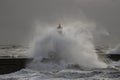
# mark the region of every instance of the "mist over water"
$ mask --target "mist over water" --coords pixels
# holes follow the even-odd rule
[[[34,40],[34,44],[33,44],[31,52],[33,53],[33,55],[34,59],[32,63],[29,64],[29,67],[33,69],[39,69],[41,70],[47,68],[45,69],[51,68],[55,68],[55,66],[60,68],[63,67],[64,63],[66,65],[70,63],[73,64],[77,64],[82,67],[85,68],[106,68],[107,66],[107,64],[99,60],[97,54],[96,55],[95,50],[93,42],[93,38],[91,30],[89,26],[89,24],[85,24],[78,22],[76,22],[71,24],[63,26],[63,27],[64,28],[59,31],[56,26],[56,29],[55,27],[50,28],[50,27],[44,31],[42,36],[40,36]],[[46,58],[47,60],[51,62],[46,63],[42,63],[42,60]],[[53,63],[56,64],[60,64],[58,65],[53,65]]]

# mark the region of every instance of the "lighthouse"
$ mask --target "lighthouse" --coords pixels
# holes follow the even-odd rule
[[[63,28],[60,23],[57,28],[59,34],[63,34],[62,33]]]

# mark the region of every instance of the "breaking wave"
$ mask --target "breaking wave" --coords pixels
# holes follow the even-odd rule
[[[35,39],[34,44],[32,47],[31,53],[33,53],[34,60],[33,61],[33,62],[28,65],[28,67],[33,69],[40,70],[62,69],[65,68],[66,65],[71,64],[76,64],[80,66],[80,67],[87,68],[106,68],[107,66],[107,64],[103,62],[98,59],[98,55],[96,54],[93,42],[93,38],[92,33],[90,29],[89,25],[78,23],[75,23],[65,26],[61,29],[53,28],[54,27],[50,28],[50,27],[44,31],[44,34],[38,38]]]

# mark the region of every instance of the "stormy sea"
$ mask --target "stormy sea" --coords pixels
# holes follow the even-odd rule
[[[106,57],[100,57],[97,52],[94,45],[92,33],[88,26],[81,24],[75,23],[64,27],[63,28],[60,24],[57,28],[50,28],[46,29],[42,35],[42,36],[36,38],[30,46],[31,47],[21,47],[23,46],[17,47],[4,47],[6,48],[0,47],[0,51],[1,55],[5,56],[8,55],[13,56],[17,58],[22,57],[29,57],[33,58],[32,62],[26,63],[26,67],[18,71],[12,73],[6,74],[1,74],[0,76],[0,80],[120,80],[120,61],[113,61],[109,59]],[[107,54],[112,53],[119,52],[118,49],[114,49],[112,50],[108,50],[104,53],[104,52],[100,54]],[[30,53],[30,55],[28,56],[27,53]]]

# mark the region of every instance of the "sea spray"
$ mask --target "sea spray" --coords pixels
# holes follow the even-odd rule
[[[31,50],[34,55],[34,59],[32,63],[30,63],[28,67],[34,69],[38,70],[53,69],[61,69],[66,65],[70,63],[73,64],[77,64],[82,67],[85,68],[106,68],[107,66],[108,65],[99,60],[97,54],[95,53],[95,49],[93,43],[93,37],[89,27],[85,25],[78,22],[65,26],[63,26],[62,33],[58,33],[60,32],[56,29],[58,28],[50,28],[50,27],[45,31],[43,35],[38,38],[34,41],[34,46],[33,44],[32,50]]]

